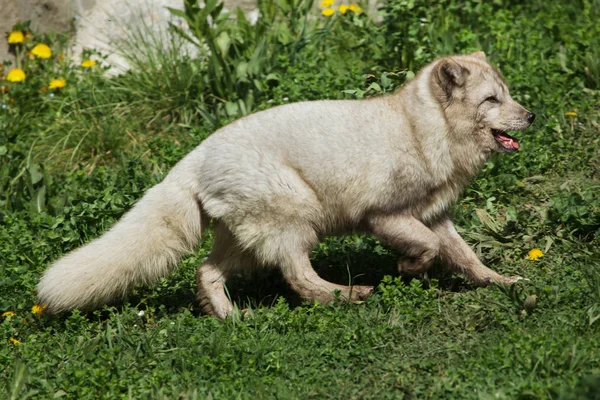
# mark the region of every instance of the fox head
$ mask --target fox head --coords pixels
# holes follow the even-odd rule
[[[489,64],[483,51],[467,55],[453,56],[440,59],[435,65],[431,75],[431,83],[432,91],[440,103],[443,111],[450,126],[450,130],[455,140],[462,142],[469,142],[485,154],[489,154],[493,152],[512,152],[519,149],[519,141],[506,132],[511,131],[518,131],[528,128],[535,119],[535,115],[526,109],[511,98],[508,88],[498,70]]]

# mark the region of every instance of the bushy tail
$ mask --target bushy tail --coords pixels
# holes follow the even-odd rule
[[[89,310],[124,296],[131,287],[140,284],[148,284],[167,274],[170,268],[175,266],[181,256],[195,248],[201,236],[201,212],[200,205],[192,191],[184,188],[167,177],[163,182],[150,189],[143,197],[120,221],[101,237],[71,252],[54,263],[44,274],[38,286],[39,304],[47,304],[48,312],[57,312],[75,309]]]

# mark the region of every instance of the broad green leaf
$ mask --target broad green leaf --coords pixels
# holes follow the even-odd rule
[[[29,166],[28,170],[30,175],[32,185],[33,184],[34,185],[41,181],[43,178],[43,174],[38,164],[33,164]]]
[[[498,225],[493,219],[485,210],[478,208],[475,210],[479,219],[482,223],[485,226],[489,229],[496,233],[498,233],[499,229]]]

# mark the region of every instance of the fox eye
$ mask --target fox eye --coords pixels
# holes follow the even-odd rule
[[[494,96],[490,96],[485,99],[486,102],[491,102],[489,103],[495,104],[499,103],[499,100]]]

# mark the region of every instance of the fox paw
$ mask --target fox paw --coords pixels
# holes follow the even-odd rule
[[[429,264],[424,264],[418,260],[414,258],[408,257],[403,257],[398,260],[397,265],[398,273],[404,276],[416,276],[424,272],[429,268]]]
[[[351,289],[350,298],[352,302],[360,301],[364,300],[372,294],[374,290],[374,286],[352,286]]]
[[[529,281],[529,279],[516,275],[512,275],[514,276],[503,276],[499,279],[495,280],[495,283],[510,285],[514,284],[520,281]]]

